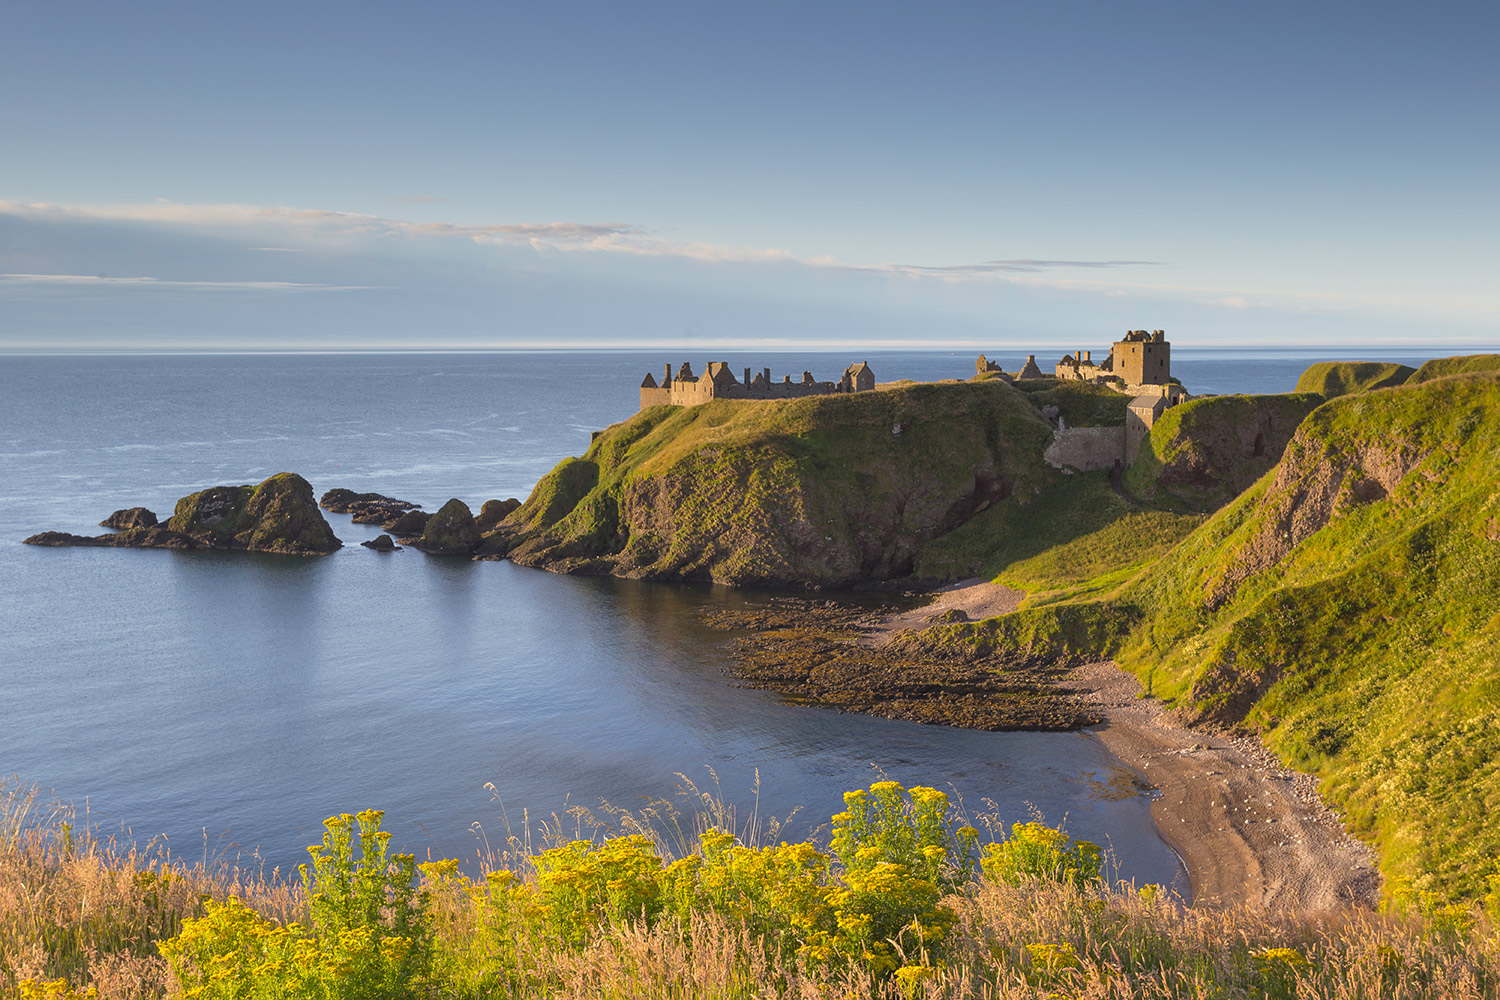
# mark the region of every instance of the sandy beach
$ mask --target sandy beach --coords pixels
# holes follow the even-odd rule
[[[1152,814],[1162,835],[1185,862],[1194,905],[1253,905],[1315,911],[1351,905],[1374,906],[1379,900],[1380,880],[1371,848],[1346,833],[1340,819],[1318,795],[1315,778],[1284,767],[1252,737],[1202,731],[1185,726],[1157,699],[1139,697],[1139,680],[1109,660],[1071,669],[1064,683],[1094,705],[1105,721],[1089,730],[1153,789]],[[976,620],[1016,610],[1025,594],[984,580],[967,580],[935,592],[932,603],[883,620],[863,641],[882,645],[900,629],[925,628],[933,617],[953,608]]]

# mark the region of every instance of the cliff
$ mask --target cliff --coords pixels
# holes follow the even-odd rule
[[[1163,412],[1124,478],[1126,489],[1152,505],[1185,512],[1209,512],[1220,508],[1253,484],[1276,464],[1303,419],[1324,401],[1321,395],[1302,392],[1282,395],[1237,395],[1208,397],[1189,401]]]
[[[602,433],[582,458],[565,460],[542,480],[525,503],[487,534],[481,554],[554,570],[660,579],[697,579],[743,585],[842,586],[910,575],[927,545],[995,505],[1025,506],[1059,477],[1039,458],[1052,433],[1050,424],[1022,393],[999,381],[915,385],[870,392],[778,402],[714,402],[695,408],[652,407]]]

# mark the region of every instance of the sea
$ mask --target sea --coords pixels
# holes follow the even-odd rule
[[[700,623],[702,610],[764,600],[768,594],[723,587],[556,575],[509,564],[361,548],[380,529],[327,515],[345,547],[328,557],[23,546],[22,539],[43,529],[98,534],[97,523],[117,508],[146,506],[165,519],[180,496],[216,484],[254,483],[281,471],[301,473],[315,488],[375,491],[435,508],[453,496],[469,504],[526,494],[555,463],[585,450],[591,433],[634,413],[642,376],[688,359],[656,350],[474,353],[0,355],[0,779],[70,804],[103,834],[196,862],[288,871],[304,860],[329,814],[379,808],[399,850],[472,863],[516,838],[587,832],[628,812],[679,810],[686,826],[705,792],[733,808],[742,833],[782,825],[781,839],[823,835],[845,792],[885,778],[949,790],[969,816],[1004,825],[1039,818],[1111,849],[1119,877],[1187,889],[1181,862],[1156,833],[1144,795],[1092,733],[983,733],[787,704],[773,692],[742,689],[727,676],[726,636]],[[1420,360],[1454,350],[1175,350],[1173,371],[1194,393],[1289,392],[1306,365],[1318,360]],[[732,365],[831,379],[853,360],[868,361],[879,380],[964,378],[973,373],[972,352],[778,353],[714,352]],[[990,352],[1009,371],[1025,357]]]

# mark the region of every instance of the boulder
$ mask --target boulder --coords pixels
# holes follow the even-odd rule
[[[399,551],[401,547],[396,545],[389,534],[383,534],[372,540],[367,540],[360,543],[363,547],[378,551],[386,552]]]
[[[428,519],[420,537],[408,543],[430,554],[471,554],[479,545],[481,540],[480,533],[471,511],[462,501],[455,498],[450,500]]]
[[[158,518],[152,511],[143,507],[133,507],[116,511],[103,521],[100,522],[100,526],[118,530],[128,530],[138,528],[152,527],[158,524]]]
[[[382,523],[382,528],[398,537],[418,536],[424,529],[431,515],[421,510],[409,510],[390,520]]]
[[[521,501],[515,498],[511,498],[504,500],[489,500],[484,503],[479,514],[476,518],[476,524],[482,531],[495,526],[511,513],[521,506]]]

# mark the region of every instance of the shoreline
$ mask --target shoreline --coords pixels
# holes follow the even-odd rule
[[[1314,912],[1352,906],[1374,908],[1380,900],[1381,880],[1371,846],[1347,834],[1339,817],[1318,793],[1316,778],[1285,767],[1252,737],[1191,729],[1175,717],[1158,698],[1138,697],[1139,681],[1112,661],[1101,661],[1070,669],[1066,681],[1098,708],[1105,721],[1086,730],[1155,789],[1151,812],[1163,840],[1180,856],[1188,873],[1192,906],[1249,905]]]
[[[1252,905],[1309,912],[1352,906],[1373,908],[1379,903],[1382,882],[1371,846],[1346,833],[1340,816],[1321,798],[1315,777],[1284,767],[1255,737],[1191,728],[1154,697],[1141,697],[1139,680],[1109,659],[1067,669],[1057,678],[1102,720],[1082,728],[1152,789],[1151,814],[1161,839],[1179,856],[1187,873],[1192,906]],[[881,617],[859,644],[882,647],[900,630],[927,628],[937,615],[956,610],[973,621],[1015,611],[1026,594],[982,579],[967,579],[932,592],[930,601],[915,609]]]

